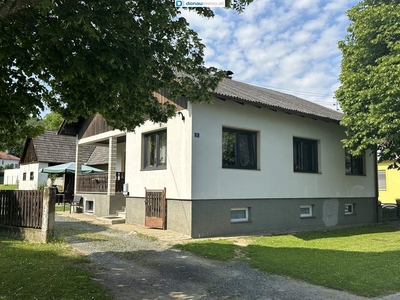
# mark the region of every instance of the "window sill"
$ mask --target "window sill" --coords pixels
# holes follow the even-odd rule
[[[154,171],[160,170],[164,170],[168,169],[165,167],[163,168],[147,168],[139,170],[141,171]]]
[[[314,216],[307,216],[301,217],[300,215],[300,219],[316,219],[316,217]]]
[[[238,224],[249,223],[253,223],[250,221],[232,221],[229,223],[234,224]]]
[[[293,171],[294,173],[303,174],[323,174],[320,172],[315,172],[301,171]]]
[[[366,174],[344,174],[347,176],[361,176],[366,177]]]
[[[261,171],[261,169],[257,168],[248,168],[232,167],[224,167],[223,165],[222,169],[231,170],[240,170],[255,171]]]
[[[352,213],[354,214],[345,214],[345,217],[357,216],[355,215],[357,214]]]

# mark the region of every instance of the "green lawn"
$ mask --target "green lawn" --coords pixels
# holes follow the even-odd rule
[[[84,270],[89,262],[82,256],[73,251],[70,247],[65,244],[56,242],[48,244],[36,244],[5,237],[0,235],[0,300],[23,299],[39,299],[43,300],[52,299],[89,299],[110,300],[106,290],[91,279],[89,272]]]
[[[235,241],[218,240],[218,241],[211,240],[186,244],[178,245],[181,249],[188,250],[207,257],[218,259],[236,259],[245,257],[253,267],[269,273],[283,275],[303,280],[310,283],[348,292],[363,296],[371,297],[400,292],[400,226],[379,225],[374,226],[358,227],[331,231],[304,233],[300,234],[250,238],[248,246],[243,247],[235,245]]]
[[[63,204],[57,205],[59,204],[56,204],[55,209],[55,211],[59,211],[63,212],[64,210],[64,206]],[[65,212],[69,212],[70,210],[70,204],[66,204],[65,207]]]
[[[14,190],[18,188],[18,185],[8,185],[0,184],[0,190]]]

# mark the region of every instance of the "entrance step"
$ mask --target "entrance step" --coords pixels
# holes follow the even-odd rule
[[[117,210],[116,212],[117,216],[119,216],[125,218],[126,214],[126,212],[124,211]]]
[[[116,215],[110,215],[108,216],[98,217],[97,220],[107,224],[113,225],[114,224],[120,224],[125,223],[125,217],[120,216]]]

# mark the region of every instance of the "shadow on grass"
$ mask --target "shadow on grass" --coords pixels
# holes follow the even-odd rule
[[[367,226],[356,226],[345,228],[324,230],[318,231],[312,231],[304,232],[293,234],[293,236],[306,241],[321,239],[329,238],[346,237],[369,234],[388,233],[400,231],[400,226],[398,225],[383,224],[379,225],[374,224]]]
[[[87,264],[87,260],[84,257],[75,255],[71,252],[70,248],[63,244],[58,243],[42,244],[36,244],[14,239],[9,237],[0,236],[0,264],[1,268],[0,279],[0,299],[102,299],[106,300],[110,299],[104,289],[91,279],[90,273],[77,266]]]
[[[270,273],[287,276],[303,280],[313,284],[344,291],[363,296],[371,297],[385,295],[395,293],[400,291],[400,273],[398,272],[400,265],[400,251],[376,252],[364,252],[350,251],[330,250],[320,249],[272,247],[256,245],[249,245],[246,250],[247,254],[250,259],[250,265],[260,270]]]

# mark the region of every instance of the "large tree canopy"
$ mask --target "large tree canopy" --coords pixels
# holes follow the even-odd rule
[[[217,86],[224,72],[204,65],[203,54],[204,46],[195,31],[189,28],[189,24],[171,0],[74,0],[0,0],[0,149],[19,138],[35,134],[34,128],[27,126],[27,119],[39,117],[40,111],[46,107],[70,120],[96,113],[100,113],[114,129],[132,130],[147,118],[157,122],[164,122],[174,114],[174,107],[167,104],[160,104],[151,93],[165,87],[172,93],[171,97],[184,95],[191,101],[210,101],[209,91]],[[226,0],[227,6],[240,11],[253,0]],[[196,8],[196,12],[206,18],[214,16],[211,9]]]
[[[352,150],[353,154],[360,155],[367,149],[371,149],[377,152],[381,161],[390,160],[394,162],[392,166],[397,168],[397,163],[400,163],[400,24],[400,0],[364,0],[347,12],[352,23],[348,26],[348,35],[338,44],[343,54],[340,77],[341,85],[336,92],[336,96],[344,113],[342,124],[346,127],[347,137],[344,142],[346,147]]]

